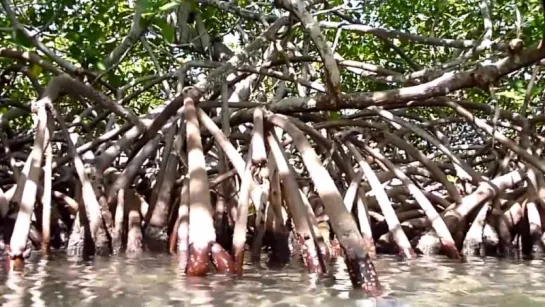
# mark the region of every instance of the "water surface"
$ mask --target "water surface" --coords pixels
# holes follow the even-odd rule
[[[246,264],[244,278],[237,279],[221,276],[210,276],[206,278],[189,278],[180,273],[173,258],[167,255],[149,254],[139,259],[128,259],[119,257],[101,258],[85,262],[68,261],[59,254],[50,260],[35,259],[28,262],[24,272],[7,274],[0,270],[0,304],[4,306],[228,306],[240,305],[245,307],[262,306],[413,306],[545,306],[545,273],[543,260],[525,261],[500,260],[491,258],[473,259],[466,263],[459,263],[442,258],[422,258],[408,262],[401,262],[391,257],[382,256],[374,262],[387,295],[378,299],[370,299],[352,289],[344,264],[339,260],[331,266],[331,278],[319,279],[306,273],[296,261],[282,270],[259,269]]]

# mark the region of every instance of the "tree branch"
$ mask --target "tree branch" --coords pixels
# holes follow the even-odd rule
[[[120,44],[104,59],[104,64],[106,68],[116,64],[131,47],[133,45],[138,42],[139,38],[143,35],[147,28],[148,22],[142,22],[142,15],[145,9],[141,4],[140,6],[140,1],[135,1],[135,13],[133,17],[133,22],[130,29],[128,34],[124,38]]]
[[[295,0],[279,0],[276,2],[295,15],[296,15],[312,39],[323,61],[325,74],[326,83],[329,91],[328,91],[334,100],[337,100],[341,90],[340,73],[332,50],[326,42],[321,32],[317,22],[311,14],[306,9],[303,1]]]
[[[396,104],[408,106],[414,100],[422,100],[438,96],[443,96],[458,90],[476,86],[485,87],[502,77],[512,72],[537,62],[545,57],[545,45],[541,40],[537,46],[523,50],[518,54],[511,55],[489,65],[478,67],[474,69],[457,73],[446,73],[436,79],[426,83],[399,89],[394,89],[377,92],[356,93],[341,95],[340,103],[335,103],[328,94],[319,94],[313,97],[289,97],[269,106],[270,110],[277,113],[296,112],[319,110],[338,110],[346,108],[355,109],[364,109],[370,106],[384,106],[390,104]]]
[[[340,28],[366,34],[372,34],[378,37],[385,38],[395,38],[407,42],[413,42],[433,46],[439,46],[457,48],[463,49],[474,48],[484,43],[486,43],[491,49],[504,52],[507,52],[511,50],[509,43],[503,42],[499,42],[488,40],[483,41],[471,40],[465,40],[445,39],[433,37],[427,37],[403,32],[399,31],[373,27],[361,24],[353,24],[342,22],[336,22],[322,21],[318,24],[323,28],[336,29]]]

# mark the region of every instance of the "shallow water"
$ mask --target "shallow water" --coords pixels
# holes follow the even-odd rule
[[[370,299],[352,289],[344,264],[339,260],[331,266],[332,278],[318,279],[304,272],[303,268],[297,262],[281,270],[259,269],[246,265],[244,278],[236,279],[223,276],[212,276],[205,278],[189,278],[178,272],[175,261],[168,255],[149,255],[136,259],[127,259],[115,257],[84,262],[69,261],[60,256],[47,260],[38,259],[28,262],[24,272],[7,274],[0,270],[0,304],[4,306],[227,306],[241,305],[246,307],[263,306],[465,306],[545,306],[545,273],[543,260],[517,261],[490,259],[472,259],[466,263],[458,263],[441,258],[423,258],[410,262],[402,262],[390,257],[379,257],[375,264],[382,283],[386,290],[386,296],[376,299]]]

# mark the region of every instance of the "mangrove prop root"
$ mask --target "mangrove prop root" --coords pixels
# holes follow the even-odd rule
[[[235,269],[238,275],[242,275],[243,271],[244,252],[244,249],[235,249],[233,252],[234,261]]]
[[[341,247],[344,253],[345,261],[350,279],[354,287],[361,289],[369,296],[378,296],[382,294],[382,287],[378,279],[374,265],[368,255],[364,257],[358,257],[356,253],[348,249]]]
[[[140,208],[135,206],[131,208],[128,214],[128,229],[127,242],[126,253],[132,256],[136,256],[140,255],[143,251],[143,241],[142,243],[143,238],[141,226],[141,219]]]
[[[388,227],[400,251],[401,256],[407,259],[415,259],[416,256],[406,235],[400,226],[400,222],[393,208],[390,200],[386,192],[382,186],[379,179],[367,161],[353,144],[347,140],[345,143],[348,149],[356,159],[359,164],[371,187],[376,196],[379,205],[388,225]]]
[[[28,159],[30,166],[28,171],[26,171],[26,164],[23,173],[28,176],[22,176],[17,184],[17,188],[16,195],[20,190],[20,199],[15,200],[19,202],[19,210],[10,241],[10,256],[14,258],[20,257],[24,250],[30,230],[31,222],[31,218],[33,214],[36,200],[37,190],[43,156],[43,152],[45,148],[47,134],[46,133],[47,122],[48,118],[47,113],[46,104],[51,102],[48,95],[37,103],[36,119],[37,133],[34,143],[34,147]]]
[[[457,249],[455,243],[451,241],[445,241],[441,240],[441,251],[448,257],[452,259],[460,259],[460,254]]]
[[[125,202],[125,190],[121,188],[118,192],[115,215],[115,226],[114,231],[112,237],[112,254],[119,254],[121,250],[122,246],[123,224],[124,220]]]
[[[181,267],[186,267],[189,256],[188,258],[189,222],[189,184],[187,176],[183,182],[180,199],[180,205],[178,209],[178,213],[179,225],[176,229],[177,233],[177,253],[179,257]]]
[[[192,242],[189,246],[189,258],[187,262],[186,274],[189,276],[204,276],[208,273],[209,269],[209,265],[210,259],[209,255],[210,253],[210,249],[209,245],[202,247],[197,247]]]
[[[325,168],[314,150],[302,132],[286,117],[274,114],[276,115],[267,115],[267,120],[271,123],[281,128],[285,131],[293,138],[295,146],[302,156],[305,165],[320,197],[324,204],[325,210],[331,221],[333,231],[337,236],[341,245],[346,249],[350,249],[354,259],[363,259],[368,256],[368,252],[365,247],[361,234],[353,218],[343,205],[343,200],[334,182],[329,173]],[[367,276],[360,276],[352,280],[365,279]],[[361,273],[364,271],[352,271],[355,273]],[[377,273],[373,273],[375,279]],[[373,266],[368,269],[374,269]],[[345,259],[350,260],[350,258]]]
[[[46,256],[50,253],[51,231],[51,211],[52,189],[53,178],[52,175],[52,170],[51,166],[53,157],[52,148],[52,143],[49,137],[53,134],[54,128],[52,127],[53,122],[49,113],[48,115],[48,128],[46,131],[46,137],[49,141],[47,142],[44,154],[45,162],[44,169],[43,182],[42,205],[42,255]]]
[[[14,106],[0,116],[0,206],[0,227],[4,232],[0,249],[7,247],[6,267],[19,271],[30,253],[31,245],[47,254],[68,227],[67,254],[81,256],[120,254],[124,247],[128,256],[140,255],[145,245],[149,250],[165,230],[170,233],[169,252],[180,257],[180,266],[190,276],[206,276],[213,265],[218,273],[242,273],[248,229],[252,229],[251,260],[258,262],[264,245],[272,256],[287,264],[294,244],[310,272],[327,272],[326,260],[343,255],[353,286],[373,296],[383,292],[372,261],[378,248],[414,259],[413,245],[422,253],[443,253],[454,259],[464,254],[494,253],[513,248],[531,257],[536,243],[543,245],[545,225],[545,165],[542,154],[544,113],[526,117],[528,107],[537,100],[532,87],[545,54],[544,38],[527,49],[520,39],[507,42],[458,41],[429,38],[381,29],[367,31],[352,24],[347,30],[400,38],[405,42],[472,50],[450,63],[404,74],[353,60],[334,59],[318,28],[345,27],[340,23],[314,21],[315,12],[306,11],[303,1],[279,0],[277,4],[291,12],[308,31],[323,61],[322,69],[313,70],[306,45],[288,58],[276,60],[278,49],[294,38],[277,32],[290,22],[288,16],[266,16],[264,24],[273,24],[256,39],[251,32],[245,40],[254,40],[240,52],[212,56],[213,61],[189,61],[176,71],[165,74],[161,71],[173,63],[151,57],[159,75],[145,76],[113,88],[96,75],[66,62],[41,44],[39,36],[30,37],[10,8],[10,1],[0,0],[14,28],[31,38],[31,43],[63,68],[59,70],[36,54],[0,49],[0,56],[18,61],[0,69],[0,88],[3,105]],[[477,87],[484,90],[530,65],[535,65],[522,109],[516,112],[473,101],[455,101],[456,91]],[[340,92],[338,64],[392,88],[378,92]],[[162,81],[169,101],[139,117],[126,105]],[[469,70],[449,72],[452,67],[467,66],[466,60],[474,61],[483,51],[508,55],[489,65],[476,62]],[[24,105],[28,87],[18,84],[17,71],[27,77],[39,98],[29,108]],[[34,76],[27,65],[38,66],[54,74],[44,92],[39,83],[47,75]],[[28,114],[34,115],[34,132],[16,119]],[[67,126],[64,122],[78,109],[73,100],[87,106]],[[178,78],[176,99],[172,98],[169,81]],[[256,20],[264,16],[247,11],[239,17]],[[288,95],[286,82],[294,83],[299,95]],[[104,181],[109,166],[119,174],[112,180]],[[302,78],[291,77],[299,66],[303,71]],[[189,43],[187,30],[177,44]],[[212,189],[218,197],[214,207],[209,195]],[[132,43],[125,40],[121,45],[124,53]],[[197,80],[193,87],[183,89],[184,83]],[[206,34],[199,19],[197,34]],[[72,98],[54,105],[66,93]],[[59,123],[59,137],[50,111]],[[21,172],[15,160],[26,161]],[[218,68],[201,79],[207,68]],[[446,106],[453,111],[448,118],[443,110]],[[120,118],[125,122],[122,127],[113,127]],[[339,33],[334,44],[345,41]],[[409,67],[420,69],[405,57]],[[257,98],[265,103],[243,102]],[[184,24],[189,13],[185,7],[183,14]],[[273,68],[283,67],[285,76]],[[346,109],[361,109],[347,115]],[[316,191],[318,202],[310,201]],[[427,108],[411,112],[415,106]],[[250,204],[257,214],[249,214]],[[182,192],[176,191],[183,179]],[[210,185],[210,177],[219,174]]]
[[[322,240],[317,242],[317,246],[320,252],[320,254],[323,258],[324,263],[326,263],[330,261],[331,259],[331,255],[330,248],[326,242]]]
[[[228,252],[218,243],[214,242],[214,243],[210,244],[211,259],[214,266],[219,273],[235,273],[235,264],[232,259]]]
[[[252,176],[252,166],[251,161],[248,161],[244,174],[244,177],[242,177],[237,208],[237,215],[235,223],[232,248],[233,248],[233,255],[235,258],[236,267],[238,274],[242,274],[242,267],[244,255],[244,248],[246,240],[247,218],[250,199],[250,184],[253,179]]]
[[[181,223],[181,216],[178,216],[171,231],[169,238],[169,253],[172,254],[177,254],[178,231],[179,228]]]
[[[306,266],[307,266],[309,273],[322,273],[322,268],[319,257],[317,248],[315,248],[317,245],[315,241],[308,237],[306,238],[299,234],[296,235],[297,240],[301,248],[301,253]]]
[[[271,159],[275,161],[279,176],[282,181],[281,186],[281,194],[285,196],[286,202],[288,209],[292,216],[297,239],[296,241],[304,255],[315,255],[317,249],[309,220],[305,214],[313,214],[313,212],[306,212],[301,193],[299,191],[297,182],[289,168],[288,164],[275,136],[271,133],[267,133],[267,141],[272,152]],[[322,267],[315,265],[313,256],[309,256],[310,258],[303,256],[304,260],[309,272],[316,272]]]
[[[9,257],[6,257],[5,264],[5,270],[6,272],[13,271],[22,271],[24,268],[24,258],[20,256],[17,256],[13,258],[13,259]]]

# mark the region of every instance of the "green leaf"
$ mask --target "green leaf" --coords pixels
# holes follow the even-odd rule
[[[339,111],[335,111],[331,112],[328,112],[328,119],[333,120],[337,120],[341,119],[341,115]]]
[[[172,9],[182,4],[181,3],[180,1],[174,1],[169,3],[168,3],[160,7],[159,11],[167,11]]]
[[[248,210],[248,214],[251,215],[255,215],[257,212],[255,206],[251,205],[252,206],[249,206]]]
[[[513,85],[514,88],[519,91],[525,91],[526,87],[526,83],[522,80],[516,80]]]
[[[27,48],[31,48],[33,45],[31,41],[28,37],[25,36],[23,32],[19,30],[15,30],[15,33],[14,38],[16,43],[22,46]]]
[[[40,75],[42,71],[42,67],[38,65],[34,64],[33,63],[30,67],[29,72],[30,75],[36,78]]]
[[[102,61],[97,61],[96,64],[96,66],[98,69],[103,71],[106,70],[106,67]]]
[[[150,0],[138,0],[137,4],[143,7],[143,8],[148,9],[152,7],[152,4]]]
[[[161,29],[161,33],[166,40],[170,43],[174,42],[175,29],[162,18],[156,18],[155,20],[155,24]]]
[[[174,41],[174,37],[175,33],[174,28],[169,25],[163,28],[162,29],[162,34],[169,43],[171,43]]]
[[[504,92],[500,92],[496,93],[497,96],[504,97],[509,99],[518,100],[523,100],[524,98],[524,97],[521,93],[514,91],[502,91]]]

